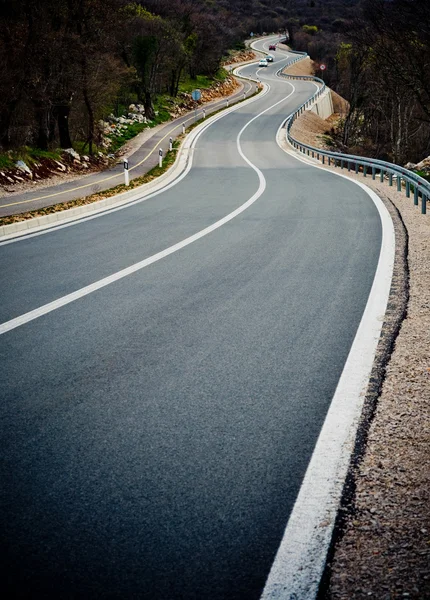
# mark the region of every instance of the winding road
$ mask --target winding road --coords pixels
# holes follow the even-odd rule
[[[279,80],[275,72],[289,60],[289,54],[277,49],[275,63],[261,70],[254,64],[242,68],[243,75],[260,77],[268,91],[213,122],[196,139],[190,170],[171,187],[147,199],[89,219],[0,242],[2,277],[0,320],[2,458],[0,504],[3,566],[2,588],[21,598],[132,598],[156,600],[251,600],[261,595],[367,303],[379,260],[382,236],[381,218],[369,194],[349,181],[299,161],[278,146],[275,136],[286,117],[315,91],[314,83]]]

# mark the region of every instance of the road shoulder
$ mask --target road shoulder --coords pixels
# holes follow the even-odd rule
[[[430,598],[430,577],[427,570],[430,560],[430,460],[428,451],[430,439],[430,272],[428,268],[430,256],[430,215],[423,215],[412,200],[388,185],[343,170],[341,174],[363,182],[377,193],[390,211],[396,231],[396,263],[390,299],[367,396],[335,531],[334,542],[320,593],[321,597],[339,600],[369,598]],[[294,135],[300,140],[300,129]]]

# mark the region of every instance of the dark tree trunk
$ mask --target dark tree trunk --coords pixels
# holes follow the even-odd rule
[[[48,112],[46,106],[35,102],[35,117],[37,125],[37,135],[35,141],[36,147],[42,150],[48,150],[49,135],[48,124]]]
[[[172,97],[176,97],[178,95],[179,87],[180,80],[183,69],[183,65],[175,69],[172,69],[170,78],[169,87],[169,93]]]
[[[152,95],[149,91],[145,91],[144,96],[144,103],[145,115],[147,119],[153,120],[155,116],[154,109],[152,101]]]
[[[5,149],[8,149],[10,146],[10,127],[13,115],[15,111],[16,107],[18,103],[18,98],[8,103],[6,107],[5,106],[0,114],[0,146]]]
[[[93,153],[93,145],[95,136],[94,135],[94,114],[90,100],[88,94],[88,90],[84,87],[83,93],[84,99],[88,114],[88,140],[87,138],[89,149],[89,154],[92,155]]]
[[[57,105],[56,110],[56,115],[58,126],[59,135],[60,141],[60,147],[64,149],[71,148],[72,146],[69,129],[69,125],[70,105]]]
[[[176,89],[176,70],[172,69],[170,78],[169,91],[170,96],[175,97],[176,95],[175,91]]]
[[[56,119],[54,111],[50,109],[48,112],[48,144],[50,144],[54,141],[56,128]]]

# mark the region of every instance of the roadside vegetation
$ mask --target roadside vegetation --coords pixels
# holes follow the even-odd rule
[[[114,148],[146,127],[152,127],[171,118],[172,107],[195,87],[206,88],[228,76],[221,68],[223,56],[243,38],[238,16],[215,5],[211,10],[204,2],[173,0],[149,0],[143,3],[123,0],[79,0],[73,3],[66,0],[12,0],[0,4],[0,137],[1,165],[6,168],[24,148],[37,148],[44,151],[72,148],[91,155],[109,146],[99,125],[110,115],[127,118],[130,104],[141,105],[145,123],[139,122],[113,137]]]
[[[286,34],[293,49],[308,51],[316,66],[316,73],[349,102],[349,110],[333,138],[340,148],[401,163],[418,162],[430,152],[430,5],[422,0],[282,0],[274,3],[270,0],[110,0],[10,0],[0,4],[0,168],[6,169],[24,154],[30,161],[34,149],[58,154],[58,149],[75,148],[78,152],[89,156],[114,152],[136,133],[171,118],[193,88],[203,89],[227,76],[221,67],[231,49],[244,50],[243,41],[251,32],[256,35],[275,31]],[[140,114],[145,118],[107,132],[108,117],[129,119],[130,105],[141,105]],[[324,73],[318,69],[323,62],[326,66]]]
[[[430,3],[422,0],[330,0],[326,2],[297,0],[290,3],[291,12],[287,21],[291,44],[294,49],[308,52],[315,64],[317,76],[323,77],[326,83],[349,102],[349,109],[346,115],[338,124],[333,137],[334,144],[342,151],[375,157],[412,167],[430,154],[430,61]],[[428,177],[430,170],[429,164],[423,173]],[[323,73],[318,67],[325,63],[326,69]]]

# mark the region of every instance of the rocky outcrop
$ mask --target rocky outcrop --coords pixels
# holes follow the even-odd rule
[[[58,160],[53,158],[42,158],[35,162],[31,162],[30,166],[25,162],[21,160],[16,161],[15,166],[11,168],[0,170],[0,185],[8,192],[14,192],[14,184],[20,184],[26,182],[31,182],[36,183],[37,181],[49,178],[55,175],[67,174],[73,172],[86,172],[99,169],[109,164],[109,160],[104,154],[100,153],[94,156],[80,155],[73,149],[66,149]]]
[[[405,168],[410,170],[417,171],[421,171],[429,175],[430,175],[430,156],[416,164],[409,162],[405,165]]]

